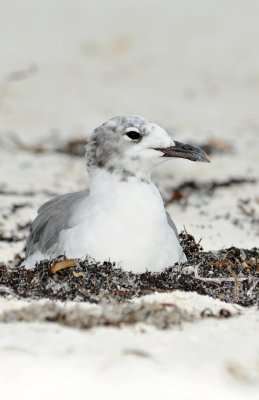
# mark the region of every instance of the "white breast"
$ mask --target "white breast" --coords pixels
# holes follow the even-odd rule
[[[122,182],[115,180],[96,185],[97,190],[93,187],[88,198],[84,200],[74,212],[72,222],[73,228],[62,232],[59,237],[59,248],[65,249],[66,255],[72,258],[84,258],[87,254],[99,261],[114,261],[125,268],[134,272],[143,272],[147,269],[151,271],[158,271],[177,262],[186,259],[174,232],[168,224],[162,200],[157,188],[152,184],[134,181]]]

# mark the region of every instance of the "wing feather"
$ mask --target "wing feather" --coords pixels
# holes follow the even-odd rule
[[[175,232],[176,236],[178,239],[179,241],[179,237],[177,229],[168,212],[166,212],[167,220],[167,221],[169,225],[173,230]]]
[[[30,229],[30,233],[26,243],[26,258],[38,251],[45,253],[51,250],[51,252],[57,248],[58,242],[58,238],[60,231],[71,227],[70,225],[71,215],[74,207],[88,196],[89,191],[81,191],[83,192],[70,193],[56,197],[46,202],[39,208],[37,216],[33,222]]]

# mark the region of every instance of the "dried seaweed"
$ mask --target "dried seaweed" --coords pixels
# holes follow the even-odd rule
[[[104,326],[118,327],[128,325],[133,325],[140,322],[155,326],[160,329],[166,329],[175,325],[179,325],[183,322],[190,322],[199,318],[188,311],[180,309],[177,305],[160,303],[156,304],[150,304],[146,303],[138,304],[131,304],[127,302],[122,304],[103,306],[98,310],[94,309],[85,310],[79,307],[75,307],[68,309],[59,304],[53,303],[41,304],[35,303],[25,307],[7,311],[0,314],[0,322],[8,323],[21,321],[26,322],[54,322],[64,326],[82,329],[89,329],[93,327]],[[215,318],[223,318],[218,315]],[[204,318],[202,315],[200,318]]]
[[[195,193],[197,193],[202,196],[211,196],[215,193],[216,189],[227,188],[234,186],[241,186],[247,184],[251,184],[253,185],[257,183],[257,179],[254,177],[249,178],[231,178],[226,180],[220,181],[201,182],[199,183],[192,180],[183,182],[177,186],[172,189],[169,197],[166,204],[176,201],[186,200]]]
[[[181,242],[187,256],[188,262],[168,268],[160,273],[147,272],[140,274],[124,271],[110,262],[98,263],[89,258],[85,260],[78,260],[74,267],[61,269],[51,274],[51,266],[57,262],[66,259],[62,257],[55,260],[42,262],[33,270],[27,270],[21,267],[9,269],[5,266],[0,266],[0,283],[1,287],[0,296],[7,296],[11,293],[16,296],[27,298],[47,298],[52,299],[84,301],[95,303],[105,302],[110,303],[121,303],[126,300],[156,292],[169,292],[174,290],[191,291],[204,295],[208,295],[228,302],[248,306],[259,303],[259,249],[245,250],[233,247],[215,252],[205,252],[189,233],[184,232],[180,236]]]

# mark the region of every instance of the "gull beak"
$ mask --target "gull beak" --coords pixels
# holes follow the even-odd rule
[[[202,162],[210,162],[210,160],[207,154],[201,149],[197,147],[179,142],[178,141],[174,141],[174,146],[172,146],[165,148],[155,148],[155,150],[157,150],[163,153],[164,153],[163,157],[171,157],[189,159],[187,160]]]

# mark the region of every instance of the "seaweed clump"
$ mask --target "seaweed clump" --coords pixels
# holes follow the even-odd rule
[[[192,291],[231,303],[235,303],[244,306],[259,304],[259,248],[246,250],[233,247],[217,251],[204,252],[199,243],[195,242],[194,238],[186,232],[180,233],[180,239],[188,260],[185,264],[171,266],[160,273],[147,272],[140,274],[124,271],[111,262],[99,263],[91,259],[68,261],[63,256],[53,261],[43,261],[33,270],[27,270],[22,267],[9,268],[4,265],[0,266],[0,296],[8,296],[13,295],[20,298],[47,298],[53,300],[71,300],[82,302],[98,303],[102,302],[113,303],[121,303],[127,300],[155,292],[169,292],[175,290]],[[52,268],[63,260],[64,262],[63,268]]]

